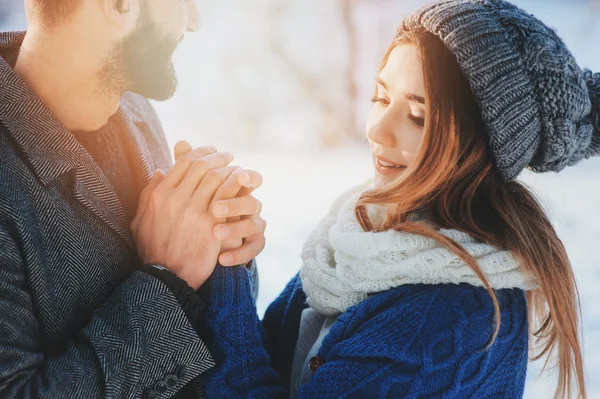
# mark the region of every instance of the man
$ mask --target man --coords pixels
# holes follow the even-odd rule
[[[246,265],[264,248],[264,222],[260,217],[260,203],[249,194],[261,183],[259,174],[228,166],[233,157],[206,146],[193,150],[185,142],[176,146],[176,162],[172,169],[164,134],[146,97],[164,101],[174,93],[176,86],[171,57],[185,31],[195,31],[199,25],[194,0],[26,0],[28,33],[0,33],[0,398],[133,398],[202,397],[197,377],[215,364],[203,343],[201,325],[203,302],[198,289],[213,271],[218,261],[225,266]]]

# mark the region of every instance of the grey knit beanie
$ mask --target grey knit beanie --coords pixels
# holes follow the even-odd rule
[[[526,166],[537,172],[558,171],[583,159],[600,154],[600,74],[593,74],[588,70],[582,71],[556,32],[531,15],[504,0],[443,0],[426,7],[405,18],[399,27],[398,34],[420,28],[435,34],[455,56],[464,74],[469,81],[474,95],[481,109],[494,164],[506,181],[513,180]]]

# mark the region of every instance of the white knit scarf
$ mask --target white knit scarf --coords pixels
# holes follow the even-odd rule
[[[309,305],[320,313],[328,316],[340,314],[367,298],[367,294],[381,292],[406,284],[455,284],[466,283],[476,286],[483,286],[483,282],[465,262],[435,240],[419,235],[391,230],[383,232],[365,232],[357,220],[354,212],[358,199],[365,188],[364,184],[347,192],[334,203],[329,214],[321,222],[305,243],[302,253],[303,264],[300,273],[303,289],[307,295]],[[493,289],[520,288],[526,290],[537,288],[536,282],[526,274],[512,253],[478,241],[467,234],[456,230],[440,229],[440,233],[454,240],[475,258]],[[369,207],[370,216],[374,216],[375,207]]]

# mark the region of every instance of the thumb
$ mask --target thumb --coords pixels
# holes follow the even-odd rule
[[[192,151],[192,146],[186,141],[180,141],[175,145],[174,150],[175,161],[176,160],[186,154],[191,151]]]

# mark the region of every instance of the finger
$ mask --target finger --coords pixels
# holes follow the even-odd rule
[[[250,173],[250,180],[248,184],[246,185],[242,184],[243,186],[240,190],[237,195],[240,197],[247,196],[249,195],[262,185],[263,181],[262,175],[261,175],[257,172],[253,172],[254,174]]]
[[[215,201],[211,207],[211,211],[216,218],[234,218],[240,216],[249,216],[259,214],[262,209],[262,203],[257,199],[251,196],[247,196],[243,197],[237,197],[229,199]]]
[[[138,208],[133,222],[132,223],[132,229],[137,228],[137,221],[144,212],[148,203],[151,194],[154,190],[165,177],[165,173],[161,170],[157,169],[154,173],[151,179],[141,192],[138,203]]]
[[[209,170],[205,175],[195,192],[193,194],[192,200],[195,206],[207,211],[210,203],[211,203],[215,193],[218,189],[234,171],[237,167],[230,167]]]
[[[174,148],[174,154],[175,160],[186,154],[191,151],[192,151],[192,146],[186,141],[181,141],[177,143],[176,144]]]
[[[221,152],[216,152],[218,153],[211,154],[195,161],[194,162],[181,182],[178,188],[183,195],[192,196],[206,176],[209,171],[214,170],[222,169],[227,167],[231,172],[228,176],[240,167],[227,165],[233,160],[233,156],[229,153]]]
[[[241,193],[245,193],[245,196],[249,195],[254,189],[262,185],[262,176],[256,171],[244,169],[240,169],[225,182],[219,189],[215,195],[216,200],[233,198],[237,196],[242,196]],[[252,189],[248,189],[248,187],[253,187]]]
[[[239,184],[244,188],[248,189],[255,190],[260,187],[263,183],[263,179],[261,174],[255,171],[246,169],[246,174],[240,174],[238,178]]]
[[[220,255],[218,259],[220,264],[224,266],[246,265],[262,252],[265,246],[266,242],[264,234],[259,234],[255,236],[247,238],[245,242],[241,247],[231,251],[226,252]]]
[[[233,239],[231,240],[225,240],[221,242],[221,253],[224,253],[238,248],[242,246],[243,244],[243,239]]]
[[[210,154],[214,154],[217,149],[213,146],[207,146],[203,147],[200,147],[191,151],[177,159],[174,166],[163,181],[162,185],[169,187],[174,187],[180,184],[181,181],[189,169],[197,159],[200,159]]]
[[[215,200],[221,199],[232,198],[237,196],[242,186],[239,184],[238,179],[239,174],[245,172],[245,169],[240,168],[235,171],[229,177],[217,191],[214,196]]]
[[[213,232],[214,237],[222,241],[226,239],[243,239],[248,238],[260,233],[264,233],[266,229],[266,221],[258,216],[255,217],[244,219],[235,222],[219,224],[214,227]]]

